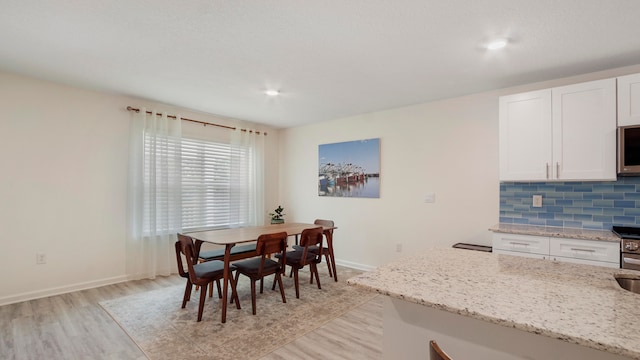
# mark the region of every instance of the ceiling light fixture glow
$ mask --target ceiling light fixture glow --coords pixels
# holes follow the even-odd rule
[[[487,49],[491,50],[495,50],[499,49],[504,48],[507,44],[508,43],[506,39],[498,39],[488,43],[486,46]]]
[[[281,93],[277,90],[270,89],[272,90],[266,90],[265,93],[266,95],[274,97],[279,95]]]

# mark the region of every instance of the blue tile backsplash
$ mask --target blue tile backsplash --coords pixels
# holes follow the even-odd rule
[[[640,177],[620,177],[614,182],[506,182],[500,183],[500,223],[522,224],[574,228],[610,230],[613,225],[622,226],[640,226]],[[533,195],[542,195],[543,203],[542,208],[533,208],[532,203]]]

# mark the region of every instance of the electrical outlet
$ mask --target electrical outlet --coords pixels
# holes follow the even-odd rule
[[[435,203],[435,193],[432,192],[430,193],[425,194],[424,198],[424,202],[427,203]]]
[[[534,207],[538,208],[542,207],[542,195],[533,195],[533,202],[532,207]]]
[[[36,256],[36,264],[46,264],[46,254],[42,253],[37,253]]]
[[[401,243],[397,243],[396,246],[396,252],[402,252],[402,245]]]

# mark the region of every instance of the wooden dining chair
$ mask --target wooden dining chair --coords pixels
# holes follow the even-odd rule
[[[300,237],[300,246],[299,250],[286,252],[286,265],[291,267],[294,277],[294,281],[296,294],[296,298],[299,298],[299,284],[298,271],[308,265],[309,265],[311,276],[311,281],[312,283],[315,276],[318,288],[321,289],[320,279],[318,274],[317,265],[321,260],[323,248],[322,246],[323,236],[323,227],[317,227],[303,230]],[[319,249],[316,253],[309,251],[309,248],[315,246]],[[272,288],[273,290],[275,287],[275,282]]]
[[[224,262],[217,260],[198,263],[194,247],[193,238],[182,234],[178,234],[178,240],[176,243],[176,252],[179,271],[185,271],[184,263],[181,261],[184,256],[186,263],[187,283],[181,308],[185,308],[187,300],[189,302],[192,285],[196,285],[201,287],[201,291],[199,304],[197,322],[201,321],[206,294],[208,285],[214,281],[218,281],[224,277]],[[240,304],[236,290],[235,282],[231,274],[229,277],[232,290],[232,296],[235,300],[237,309],[240,309]],[[236,269],[230,264],[229,272]]]
[[[186,279],[186,286],[183,297],[182,308],[185,308],[186,302],[190,300],[191,293],[193,289],[193,285],[190,280],[188,270],[185,270],[182,258],[181,244],[180,241],[175,241],[175,251],[177,260],[178,272],[179,276]]]
[[[219,249],[201,250],[202,242],[195,242],[195,252],[198,256],[198,262],[202,262],[218,260],[222,261],[224,260],[225,248]],[[232,258],[245,255],[255,251],[256,247],[255,243],[235,246],[231,249],[230,254]],[[216,280],[216,284],[219,298],[223,298],[222,297],[220,282]],[[212,297],[213,286],[209,290],[209,296]],[[196,285],[196,291],[198,288]]]
[[[430,340],[430,360],[452,360],[452,358],[444,352],[434,340]]]
[[[329,276],[334,278],[335,281],[337,281],[336,267],[332,241],[333,229],[322,232],[326,235],[325,236],[327,241],[325,248],[324,246],[322,252],[323,253],[328,270]],[[316,219],[314,222],[315,225],[320,225],[326,227],[334,227],[334,221],[330,220]],[[313,246],[308,249],[311,253],[318,254],[318,246]],[[301,250],[302,246],[298,245],[294,245],[293,248],[297,250]]]
[[[286,264],[286,256],[282,256],[286,253],[287,241],[287,232],[281,232],[273,234],[264,234],[259,236],[256,245],[256,252],[258,256],[251,259],[235,262],[236,274],[235,281],[237,285],[240,273],[246,276],[251,280],[252,312],[256,316],[256,281],[260,280],[260,293],[263,294],[263,280],[265,276],[274,275],[274,279],[273,288],[276,282],[279,284],[280,291],[283,303],[286,303],[286,299],[282,279],[282,274],[284,273]],[[278,261],[271,259],[270,255],[278,255]]]

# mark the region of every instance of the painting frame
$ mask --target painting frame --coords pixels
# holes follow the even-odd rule
[[[327,197],[380,198],[380,138],[365,139],[324,144],[318,145],[318,196]]]

